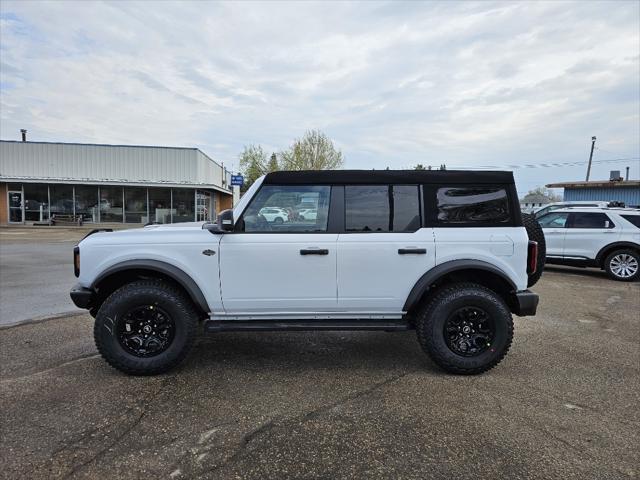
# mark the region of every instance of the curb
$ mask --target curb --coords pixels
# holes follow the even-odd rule
[[[88,311],[83,310],[79,311],[77,310],[59,313],[51,315],[47,315],[19,321],[7,324],[0,324],[0,330],[4,330],[18,327],[22,326],[35,324],[42,323],[48,321],[54,320],[58,320],[63,318],[72,317],[88,314]]]

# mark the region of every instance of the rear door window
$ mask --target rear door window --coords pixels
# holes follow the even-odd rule
[[[455,187],[439,187],[436,192],[437,220],[439,224],[459,224],[480,225],[505,224],[511,221],[508,193],[505,188],[498,186],[465,186]]]
[[[575,212],[570,214],[569,228],[578,228],[597,229],[614,228],[615,226],[609,217],[605,213],[589,212]]]
[[[345,228],[347,232],[412,232],[417,230],[421,227],[419,186],[415,185],[354,185],[345,187]]]

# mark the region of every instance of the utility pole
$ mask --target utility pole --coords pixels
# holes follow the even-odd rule
[[[596,140],[596,136],[592,136],[592,143],[588,166],[586,177],[586,181],[589,181],[590,173],[592,162],[593,153]]]

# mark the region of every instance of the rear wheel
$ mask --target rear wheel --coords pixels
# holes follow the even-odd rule
[[[97,313],[94,328],[94,339],[99,352],[111,366],[125,373],[135,375],[152,375],[162,373],[176,366],[187,354],[193,343],[198,316],[190,300],[182,291],[160,280],[143,280],[128,284],[117,290],[106,299]]]
[[[528,275],[528,281],[527,286],[530,287],[536,284],[542,275],[546,259],[546,245],[544,233],[534,214],[530,214],[522,213],[523,223],[527,232],[529,240],[537,241],[538,247],[538,255],[536,261],[536,271]]]
[[[457,374],[477,374],[491,369],[503,359],[511,345],[513,334],[513,322],[511,314],[503,299],[490,289],[474,283],[459,283],[446,286],[436,293],[418,315],[416,327],[419,342],[424,350],[437,365],[446,371]]]
[[[640,255],[635,250],[617,250],[608,255],[604,263],[605,270],[612,279],[622,281],[632,281],[638,279],[640,276]]]

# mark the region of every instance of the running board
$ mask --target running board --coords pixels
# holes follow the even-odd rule
[[[204,323],[204,331],[210,333],[232,331],[353,331],[399,331],[411,329],[411,325],[406,321],[400,320],[374,320],[367,319],[363,320],[222,320],[206,320]]]

